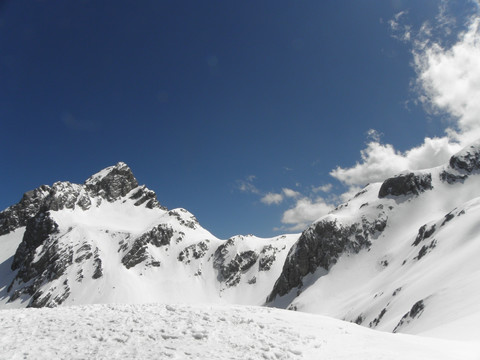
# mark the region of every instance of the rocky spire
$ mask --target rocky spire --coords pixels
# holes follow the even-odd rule
[[[108,201],[114,201],[121,197],[123,197],[139,185],[131,170],[125,163],[120,162],[113,166],[109,167],[88,178],[84,184],[87,191],[89,191],[94,196],[99,196],[106,199]]]

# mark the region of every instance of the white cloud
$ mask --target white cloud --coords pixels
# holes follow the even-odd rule
[[[312,186],[312,191],[315,193],[321,192],[328,193],[332,190],[333,186],[333,185],[329,183],[316,187]]]
[[[270,193],[272,192],[265,194],[261,199],[260,201],[266,205],[279,204],[283,201],[283,195],[278,193]]]
[[[380,142],[381,137],[383,134],[374,129],[370,129],[365,133],[367,134],[367,138],[372,141],[376,142]]]
[[[448,135],[454,139],[466,143],[471,142],[480,136],[480,87],[480,19],[477,15],[471,22],[467,30],[459,34],[457,42],[450,47],[442,46],[440,42],[423,42],[414,49],[414,65],[418,75],[417,80],[417,86],[421,93],[421,101],[433,111],[445,112],[453,117],[453,127],[448,130]]]
[[[449,157],[468,143],[480,137],[480,21],[478,11],[472,15],[466,30],[460,33],[454,42],[448,46],[443,44],[442,37],[451,34],[457,23],[448,13],[447,2],[441,1],[435,24],[424,22],[417,34],[413,35],[411,26],[400,24],[407,13],[399,13],[389,22],[395,37],[412,45],[413,65],[416,72],[415,87],[419,101],[425,105],[426,110],[430,113],[438,115],[444,114],[449,115],[451,122],[450,127],[446,129],[444,138],[425,138],[423,144],[404,152],[397,151],[392,144],[380,144],[378,133],[372,129],[367,131],[367,135],[371,140],[361,152],[361,161],[350,167],[338,167],[330,172],[332,176],[348,186],[356,187],[382,180],[404,170],[414,170],[435,167],[447,161]],[[434,39],[439,34],[443,35]]]
[[[243,192],[256,194],[260,194],[260,192],[253,183],[256,177],[255,175],[250,175],[245,178],[245,180],[237,180],[237,186],[239,190]]]
[[[398,173],[407,170],[415,170],[434,167],[446,162],[450,156],[460,149],[460,145],[449,142],[448,138],[430,138],[426,137],[422,145],[411,149],[403,153],[394,149],[393,145],[387,144],[383,144],[373,141],[367,144],[367,148],[361,151],[361,162],[357,162],[355,166],[347,168],[338,167],[330,172],[330,175],[349,186],[363,186],[369,183],[381,181]]]
[[[312,222],[318,219],[332,210],[333,206],[325,202],[324,198],[318,198],[314,200],[307,198],[302,198],[297,201],[294,207],[284,212],[282,219],[282,224],[287,224],[292,226],[282,229],[286,230],[293,231],[303,230]]]
[[[283,188],[282,191],[285,196],[291,198],[296,198],[302,195],[301,194],[301,193],[288,188]]]
[[[360,152],[361,159],[355,165],[348,167],[339,166],[331,171],[330,175],[347,186],[347,191],[340,196],[330,195],[329,199],[315,198],[315,193],[331,191],[333,185],[329,184],[311,188],[308,195],[285,188],[279,194],[269,193],[263,196],[266,204],[279,203],[288,199],[296,200],[284,213],[281,219],[283,226],[274,230],[293,231],[303,230],[312,222],[331,211],[335,200],[345,201],[351,198],[367,183],[382,181],[405,170],[415,170],[435,167],[448,161],[449,157],[468,143],[480,137],[480,8],[478,0],[475,12],[466,26],[455,39],[451,36],[466,22],[454,21],[448,11],[448,2],[442,1],[439,8],[439,13],[434,22],[425,22],[416,33],[412,26],[402,24],[408,14],[404,12],[398,14],[389,22],[394,37],[412,46],[413,66],[417,76],[413,81],[418,102],[423,104],[428,113],[435,115],[448,115],[451,122],[443,137],[426,137],[422,143],[406,151],[398,151],[393,145],[380,143],[381,134],[373,129],[367,130],[367,147]],[[451,42],[447,46],[445,39]]]

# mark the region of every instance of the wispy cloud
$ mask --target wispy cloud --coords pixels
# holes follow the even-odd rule
[[[261,193],[253,183],[253,182],[256,178],[256,176],[254,175],[250,175],[245,178],[246,179],[241,180],[237,180],[237,188],[241,191],[246,193],[261,194]]]
[[[333,185],[329,183],[327,184],[322,185],[315,187],[316,186],[312,186],[312,191],[315,193],[321,192],[325,193],[329,193],[332,190],[333,186]]]
[[[367,136],[367,139],[370,141],[376,142],[380,142],[381,137],[383,134],[374,129],[370,129],[366,132]]]

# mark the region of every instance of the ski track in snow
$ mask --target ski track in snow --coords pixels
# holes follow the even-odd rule
[[[349,323],[327,317],[269,308],[233,306],[144,304],[140,305],[120,305],[116,304],[63,307],[52,309],[17,309],[0,311],[0,359],[233,359],[327,359],[385,360],[389,359],[428,360],[459,360],[480,359],[479,343],[457,342],[399,334],[392,334],[371,330]]]

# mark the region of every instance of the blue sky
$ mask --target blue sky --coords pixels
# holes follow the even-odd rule
[[[445,160],[476,125],[462,111],[461,100],[439,98],[444,85],[429,59],[443,55],[466,39],[458,37],[477,16],[475,1],[451,2],[402,0],[382,1],[63,1],[5,1],[0,8],[0,147],[2,163],[0,209],[16,203],[25,191],[60,180],[79,183],[103,168],[124,160],[132,169],[139,182],[156,191],[159,201],[169,208],[184,207],[194,213],[204,227],[223,239],[239,233],[270,236],[289,231],[297,231],[363,185],[406,167],[424,167]],[[435,43],[445,45],[437,55],[427,52]],[[467,85],[476,83],[474,69],[465,76],[474,78]],[[474,44],[469,49],[474,56],[477,49]],[[445,136],[447,126],[455,132]],[[435,31],[425,32],[425,23]],[[428,37],[430,42],[419,44]]]

